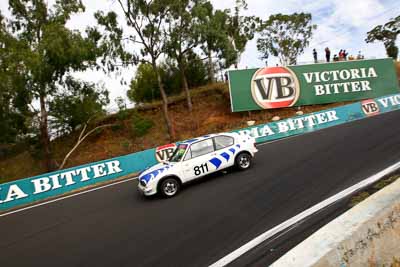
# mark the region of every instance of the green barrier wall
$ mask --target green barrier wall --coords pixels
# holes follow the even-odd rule
[[[57,196],[88,186],[115,179],[141,171],[148,167],[157,163],[155,156],[156,149],[150,149],[144,151],[110,159],[63,170],[3,184],[0,184],[0,211],[2,211],[48,198]],[[257,143],[265,142],[284,138],[290,136],[298,135],[360,119],[399,109],[400,107],[400,94],[395,94],[382,97],[309,114],[238,130],[234,132],[251,134],[256,139]]]
[[[374,98],[399,92],[398,84],[393,61],[392,59],[379,59],[375,60],[366,60],[350,61],[321,64],[316,64],[282,67],[270,67],[258,69],[234,70],[229,72],[229,83],[231,98],[231,103],[232,111],[243,111],[306,105],[338,102]]]

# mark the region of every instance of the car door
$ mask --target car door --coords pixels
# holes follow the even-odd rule
[[[210,173],[216,170],[210,162],[215,155],[214,143],[212,138],[209,138],[192,144],[189,149],[186,155],[183,162],[183,168],[185,179],[186,181],[195,179],[201,177]]]
[[[236,151],[234,147],[235,141],[233,137],[225,135],[219,135],[212,138],[214,139],[215,147],[215,157],[220,161],[220,165],[217,169],[223,169],[234,165],[235,155],[234,155]]]

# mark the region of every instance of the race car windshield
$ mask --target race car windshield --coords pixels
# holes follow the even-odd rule
[[[186,144],[180,144],[174,152],[172,156],[170,157],[169,161],[172,162],[177,162],[181,161],[181,160],[185,153],[187,149],[188,145]]]

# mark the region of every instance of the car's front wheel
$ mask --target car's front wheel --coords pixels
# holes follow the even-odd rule
[[[245,152],[242,152],[236,157],[235,162],[236,167],[240,170],[244,170],[250,168],[252,162],[252,158],[250,154]]]
[[[162,196],[167,197],[172,197],[176,195],[179,191],[180,189],[180,185],[179,181],[175,178],[174,178],[170,177],[172,178],[167,178],[164,180],[162,182],[160,186],[160,192]]]

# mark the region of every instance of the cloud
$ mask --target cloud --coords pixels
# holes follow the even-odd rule
[[[369,19],[381,13],[385,10],[384,6],[377,0],[354,0],[350,1],[334,1],[335,8],[333,13],[331,17],[332,20],[339,25],[345,25],[357,27],[363,27],[367,24]]]

